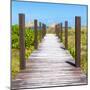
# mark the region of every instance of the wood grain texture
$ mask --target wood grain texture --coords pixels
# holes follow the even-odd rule
[[[68,49],[68,21],[65,21],[65,48]]]
[[[65,48],[61,42],[60,44],[58,37],[57,37],[53,34],[46,34],[46,35],[42,41],[42,42],[43,43],[39,44],[39,46],[38,50],[35,50],[31,55],[27,61],[26,70],[22,70],[16,77],[13,81],[12,79],[12,89],[16,89],[18,90],[26,88],[30,88],[47,87],[59,86],[76,85],[82,85],[87,84],[87,80],[86,75],[82,72],[80,68],[75,67],[75,61],[70,54]]]
[[[38,30],[37,32],[38,29],[37,20],[34,20],[34,48],[37,49],[38,49]]]
[[[25,15],[23,14],[19,14],[19,37],[20,35],[19,40],[20,54],[20,68],[21,70],[26,68],[26,64],[25,55]]]
[[[77,67],[80,67],[81,59],[80,55],[81,57],[81,17],[77,16],[75,18],[75,63]]]

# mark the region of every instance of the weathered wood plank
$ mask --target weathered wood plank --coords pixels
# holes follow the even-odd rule
[[[75,67],[75,61],[70,54],[65,48],[64,50],[64,47],[62,43],[58,42],[58,38],[53,34],[46,34],[45,38],[44,36],[44,42],[43,40],[41,44],[38,49],[39,50],[34,51],[31,55],[27,61],[27,66],[26,70],[21,71],[12,82],[12,87],[13,89],[30,88],[44,87],[59,86],[76,85],[82,85],[87,84],[87,81],[86,76],[81,70],[78,66],[78,68]]]

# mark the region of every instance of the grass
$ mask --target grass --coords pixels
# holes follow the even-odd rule
[[[12,49],[12,78],[14,79],[18,72],[20,72],[19,65],[19,57],[20,59],[19,54],[19,49]],[[26,61],[34,49],[33,45],[31,48],[26,48],[25,51],[25,55]]]
[[[86,73],[87,73],[88,66],[87,55],[87,30],[84,26],[84,29],[82,26],[81,31],[81,68],[85,74]],[[72,29],[69,29],[68,32],[68,49],[73,57],[75,58],[75,31],[72,27]],[[63,41],[61,42],[65,43],[65,36],[64,32],[65,32],[63,29]]]
[[[19,53],[19,26],[17,25],[12,25],[12,29],[11,32],[12,34],[11,35],[12,39],[11,37],[12,43],[12,78],[16,78],[14,77],[16,76],[19,71],[20,73],[19,64],[19,58],[20,60]],[[33,29],[25,28],[25,49],[26,47],[25,52],[25,59],[27,60],[30,55],[34,49],[34,30]],[[40,30],[38,30],[38,43],[40,43]]]
[[[19,71],[19,50],[17,49],[12,49],[12,78],[16,77],[15,76]]]

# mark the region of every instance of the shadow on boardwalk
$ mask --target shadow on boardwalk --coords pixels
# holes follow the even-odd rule
[[[74,60],[67,50],[66,51],[62,43],[60,43],[57,37],[53,34],[46,34],[46,35],[42,42],[39,46],[38,50],[34,51],[29,58],[29,60],[27,60],[27,65],[26,69],[22,71],[18,74],[14,80],[12,80],[12,89],[14,89],[33,88],[44,87],[59,86],[76,85],[82,85],[87,84],[87,81],[85,73],[84,75],[83,72],[79,69],[81,68],[77,68],[76,69]]]

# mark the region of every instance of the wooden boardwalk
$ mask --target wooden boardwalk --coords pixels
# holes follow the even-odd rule
[[[12,79],[12,89],[17,89],[17,90],[28,88],[33,88],[44,87],[59,86],[76,85],[83,85],[87,84],[87,82],[86,75],[82,72],[80,68],[76,68],[75,66],[75,62],[73,61],[75,61],[70,54],[64,47],[62,43],[60,43],[58,38],[53,34],[46,34],[46,35],[42,41],[42,42],[39,46],[38,50],[34,51],[31,55],[27,61],[26,69],[21,71],[16,77],[13,81]]]

